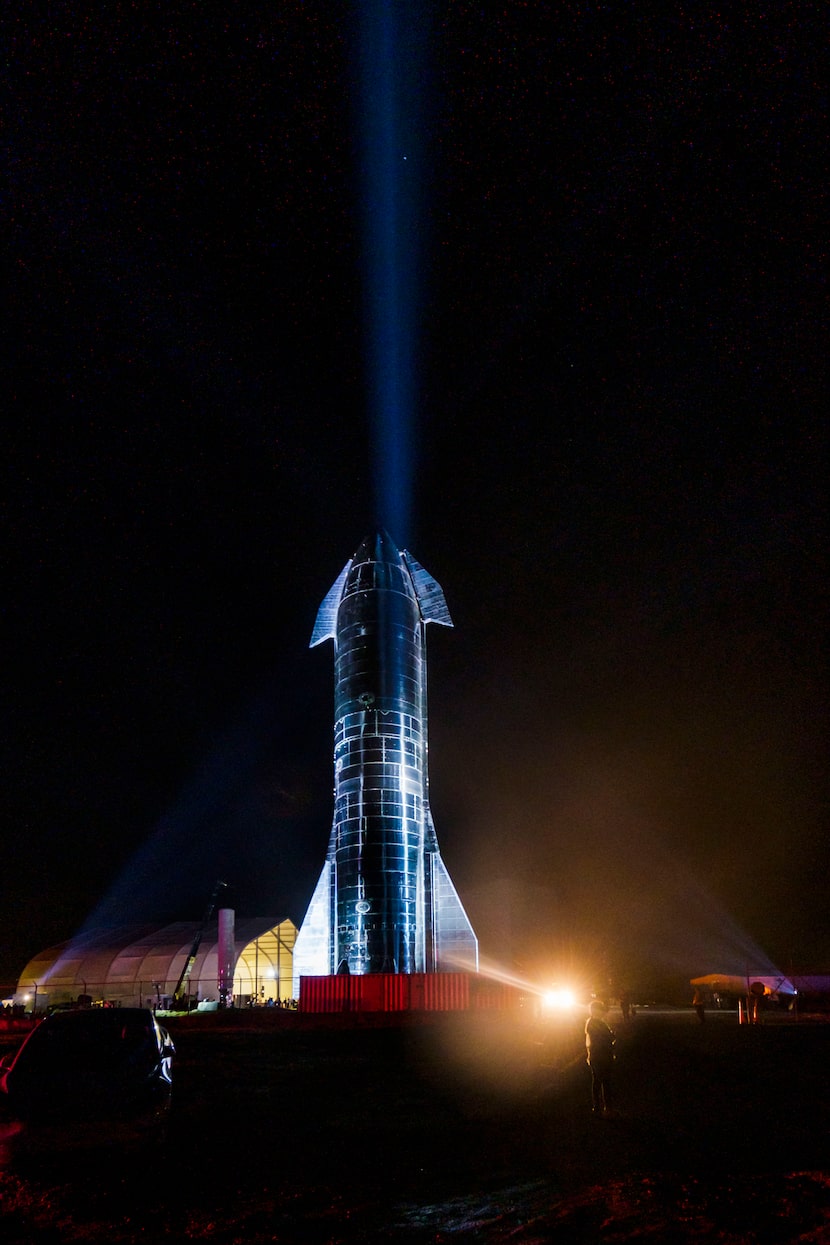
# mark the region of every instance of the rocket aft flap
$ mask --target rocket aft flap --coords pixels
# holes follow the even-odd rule
[[[310,645],[335,640],[334,815],[326,860],[294,948],[295,995],[301,975],[477,971],[478,942],[442,859],[429,806],[425,626],[430,622],[453,626],[442,590],[434,579],[384,532],[365,540],[350,560],[320,606]]]

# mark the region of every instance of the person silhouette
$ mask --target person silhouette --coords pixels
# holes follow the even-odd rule
[[[606,1010],[605,1005],[599,1000],[594,999],[590,1004],[589,1015],[585,1025],[586,1057],[592,1078],[592,1113],[607,1119],[611,1113],[610,1081],[614,1060],[614,1051],[615,1035],[604,1018]]]

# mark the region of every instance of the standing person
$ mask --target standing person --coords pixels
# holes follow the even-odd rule
[[[592,1113],[608,1118],[611,1112],[610,1093],[610,1081],[614,1058],[614,1048],[615,1036],[604,1018],[606,1008],[600,1000],[593,1000],[590,1005],[590,1013],[585,1025],[586,1055],[592,1078]]]
[[[700,988],[696,986],[694,991],[693,1002],[693,1007],[701,1024],[705,1022],[705,1000],[704,995]]]

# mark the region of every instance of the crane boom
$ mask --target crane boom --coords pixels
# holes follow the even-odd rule
[[[220,893],[228,884],[222,881],[217,881],[209,900],[189,953],[186,959],[172,999],[172,1006],[174,1010],[180,1009],[186,1001],[188,981],[197,955],[205,927],[212,916]]]

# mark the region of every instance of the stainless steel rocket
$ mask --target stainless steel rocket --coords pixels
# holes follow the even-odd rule
[[[399,550],[388,534],[383,531],[365,540],[344,568],[319,609],[310,647],[333,638],[335,650],[334,776],[334,815],[326,860],[293,950],[295,983],[301,975],[434,972],[478,969],[478,942],[441,857],[429,804],[425,627],[429,622],[453,626],[441,587],[407,551]]]

